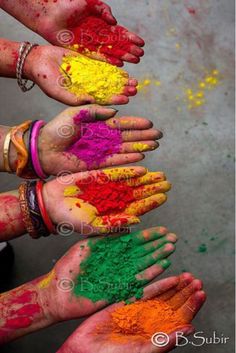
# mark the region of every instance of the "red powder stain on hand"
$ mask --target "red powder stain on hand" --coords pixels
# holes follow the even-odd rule
[[[7,320],[5,325],[4,328],[11,329],[16,329],[25,328],[31,325],[32,321],[33,320],[27,317],[20,317],[22,318],[17,318],[9,319]]]
[[[108,181],[105,183],[101,183],[98,178],[106,179],[107,177],[104,173],[100,173],[99,177],[97,177],[95,181],[88,183],[88,184],[83,181],[77,180],[76,185],[81,189],[81,194],[76,195],[78,198],[93,205],[98,211],[100,215],[108,215],[115,212],[120,212],[126,209],[127,205],[135,200],[133,193],[133,188],[126,184],[125,182],[121,181],[120,182]]]

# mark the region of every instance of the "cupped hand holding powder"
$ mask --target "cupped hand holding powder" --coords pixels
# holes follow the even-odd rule
[[[57,229],[64,228],[68,225],[68,227],[78,233],[90,236],[94,234],[105,234],[114,233],[114,229],[131,225],[136,224],[140,222],[140,216],[162,205],[167,199],[166,192],[170,191],[171,185],[167,180],[163,172],[149,172],[143,167],[124,167],[94,171],[82,172],[70,175],[65,178],[59,177],[46,183],[43,188],[43,196],[45,205],[49,216],[52,222],[57,225]]]
[[[122,66],[124,61],[134,63],[138,63],[141,57],[144,53],[141,47],[144,45],[143,39],[121,26],[117,24],[116,19],[113,17],[110,6],[99,0],[76,0],[72,1],[60,0],[49,0],[36,1],[26,0],[22,1],[16,0],[1,0],[1,6],[4,10],[54,45],[70,47],[71,49],[97,59],[102,60],[117,66]]]
[[[62,171],[70,173],[119,165],[138,162],[144,158],[144,152],[151,151],[157,148],[159,144],[157,140],[161,138],[162,134],[159,130],[152,128],[152,122],[148,119],[137,117],[115,117],[116,110],[95,105],[88,105],[81,108],[69,108],[65,110],[42,128],[38,143],[39,153],[41,165],[45,173],[49,175],[56,175]]]
[[[137,80],[129,77],[128,73],[117,67],[101,61],[91,59],[85,56],[66,49],[54,46],[38,46],[33,48],[27,57],[24,68],[24,76],[36,83],[48,96],[68,105],[77,106],[88,103],[97,103],[102,105],[117,104],[117,105],[129,103],[129,96],[134,96],[137,92]]]
[[[56,353],[79,353],[77,352],[90,353],[94,352],[101,353],[109,352],[118,353],[122,352],[127,353],[164,353],[173,350],[178,342],[180,337],[180,332],[185,337],[193,333],[195,329],[191,323],[194,318],[206,300],[206,295],[202,288],[202,284],[200,280],[194,278],[192,274],[185,273],[177,277],[172,277],[164,279],[147,286],[144,290],[144,295],[142,299],[127,305],[123,302],[112,305],[88,318],[66,341]]]

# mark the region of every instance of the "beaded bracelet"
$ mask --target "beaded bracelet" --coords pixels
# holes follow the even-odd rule
[[[44,182],[41,180],[40,180],[36,182],[36,193],[39,207],[41,215],[46,226],[49,232],[53,234],[57,234],[56,229],[54,225],[49,217],[43,200],[43,196],[42,194]]]
[[[38,46],[38,44],[31,44],[28,42],[22,42],[19,48],[19,54],[16,66],[16,74],[17,82],[22,91],[24,92],[28,91],[34,87],[35,83],[33,81],[31,85],[27,87],[27,84],[28,80],[26,79],[22,79],[24,65],[26,58],[30,52],[33,47]]]
[[[24,134],[29,128],[32,121],[28,120],[18,126],[12,128],[11,131],[10,137],[11,141],[14,145],[17,151],[18,161],[17,159],[16,175],[21,176],[26,165],[27,165],[28,159],[28,151],[25,144],[24,139]]]
[[[44,173],[44,172],[40,164],[38,150],[37,141],[38,143],[38,138],[40,131],[40,130],[45,124],[45,122],[41,120],[35,122],[32,129],[30,143],[30,150],[32,161],[33,168],[36,174],[39,178],[44,179],[48,178],[48,175]]]

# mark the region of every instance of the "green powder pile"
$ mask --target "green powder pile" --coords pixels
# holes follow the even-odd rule
[[[137,245],[134,241],[134,234],[116,238],[107,237],[94,243],[90,240],[88,244],[91,250],[90,256],[80,264],[81,272],[75,281],[74,294],[77,296],[82,296],[88,298],[94,302],[101,300],[105,300],[109,303],[113,303],[128,299],[133,296],[138,299],[142,298],[143,290],[142,286],[144,283],[143,279],[139,281],[134,277],[141,271],[137,269],[138,259],[143,256],[143,245]]]

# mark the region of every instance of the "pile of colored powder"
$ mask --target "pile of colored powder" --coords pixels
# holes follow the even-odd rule
[[[69,46],[74,50],[75,50],[84,54],[89,54],[89,52],[101,54],[106,57],[109,56],[122,57],[126,53],[130,53],[132,44],[128,38],[126,29],[118,25],[114,26],[110,25],[101,18],[93,16],[89,16],[81,20],[79,26],[75,28],[69,28],[72,33],[73,33],[74,37],[73,43]]]
[[[146,301],[140,301],[118,308],[111,314],[112,320],[111,326],[112,330],[111,334],[111,338],[115,340],[120,340],[122,336],[118,334],[139,336],[145,340],[150,340],[154,333],[161,332],[168,334],[179,328],[184,326],[188,321],[183,316],[182,312],[173,310],[166,302],[156,299],[151,299]]]
[[[67,90],[79,97],[86,95],[90,95],[95,99],[97,103],[104,104],[110,103],[112,97],[123,93],[124,88],[128,81],[128,74],[124,71],[114,66],[104,62],[92,59],[82,55],[78,54],[75,56],[64,56],[60,68],[62,75],[67,83],[64,86]]]
[[[137,268],[138,260],[143,254],[143,250],[142,246],[138,245],[134,242],[134,234],[116,238],[107,237],[96,242],[90,240],[88,244],[91,252],[90,256],[81,263],[80,268],[80,273],[75,282],[74,293],[77,296],[82,296],[88,298],[94,302],[101,300],[105,300],[110,303],[126,300],[133,296],[141,299],[143,292],[142,286],[144,281],[138,281],[135,276],[140,272]]]
[[[122,135],[120,130],[111,128],[104,122],[100,121],[96,122],[83,122],[87,118],[85,113],[85,119],[81,118],[81,114],[77,115],[79,116],[74,117],[74,123],[81,126],[80,137],[77,141],[68,148],[66,151],[74,155],[79,159],[85,162],[87,167],[91,169],[93,166],[96,167],[113,155],[120,152],[121,148],[122,140]]]
[[[101,171],[100,176],[101,179],[97,178],[91,182],[87,183],[80,180],[76,181],[76,185],[79,189],[79,193],[75,196],[84,201],[89,203],[98,209],[99,215],[108,215],[112,213],[118,213],[122,212],[126,208],[128,204],[134,201],[134,189],[125,182],[123,181],[118,181],[118,182],[107,180],[107,177]],[[105,183],[101,183],[103,176],[105,180]]]

